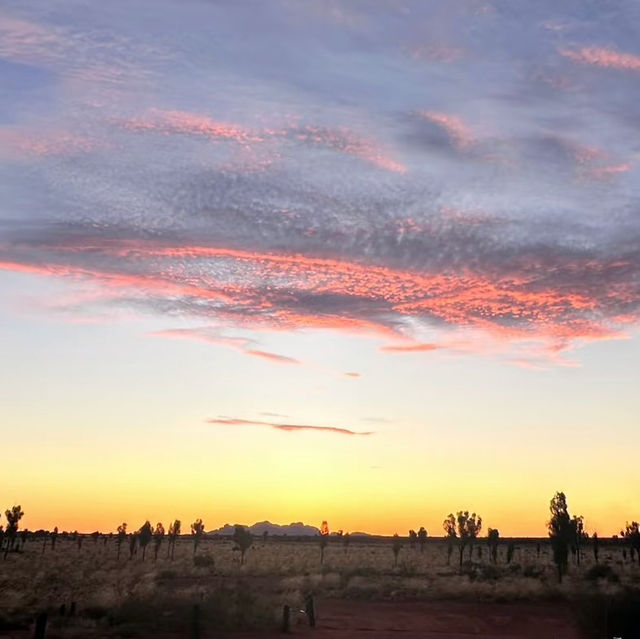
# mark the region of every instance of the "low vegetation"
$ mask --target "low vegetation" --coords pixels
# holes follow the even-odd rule
[[[605,616],[620,608],[621,616],[640,591],[640,559],[637,522],[627,523],[618,537],[606,538],[586,534],[582,518],[569,515],[566,497],[558,492],[551,501],[548,539],[503,539],[496,528],[489,528],[483,537],[483,519],[475,513],[461,510],[444,518],[444,536],[429,537],[425,528],[389,538],[331,534],[325,521],[317,537],[256,537],[240,525],[227,537],[208,535],[200,518],[190,526],[191,534],[181,535],[181,521],[170,523],[167,533],[160,522],[154,526],[148,521],[131,530],[123,521],[115,534],[20,530],[22,510],[18,505],[6,511],[7,529],[0,529],[0,630],[31,623],[36,615],[45,610],[59,634],[90,636],[108,631],[112,636],[134,636],[136,627],[152,636],[159,629],[182,636],[195,624],[212,629],[278,627],[284,605],[299,611],[310,594],[322,597],[399,600],[420,598],[486,601],[523,601],[566,600],[586,624],[594,609]]]

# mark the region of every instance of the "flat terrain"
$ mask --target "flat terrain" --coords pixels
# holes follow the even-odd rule
[[[584,635],[579,632],[568,608],[560,604],[528,603],[483,603],[442,601],[408,602],[371,602],[336,600],[318,601],[318,619],[316,629],[312,631],[302,624],[292,627],[292,636],[330,637],[336,639],[399,639],[403,637],[420,637],[424,639],[468,639],[472,637],[479,639],[583,639]],[[243,639],[283,637],[281,633],[244,633],[235,636]]]
[[[620,618],[624,620],[627,593],[640,590],[640,563],[632,562],[622,543],[601,543],[598,566],[589,547],[584,547],[580,563],[572,556],[568,574],[560,585],[545,540],[502,541],[495,564],[489,557],[485,540],[477,543],[471,554],[467,548],[461,567],[456,549],[450,557],[444,539],[429,539],[422,550],[404,541],[396,560],[391,539],[353,539],[348,547],[339,539],[330,540],[321,563],[319,540],[282,538],[256,539],[243,560],[230,539],[204,538],[194,554],[193,540],[186,535],[177,542],[174,559],[168,556],[166,544],[160,546],[156,560],[153,546],[149,546],[144,561],[140,549],[130,554],[128,542],[118,551],[115,538],[60,538],[54,549],[34,536],[0,562],[0,636],[22,639],[33,636],[33,620],[45,610],[49,619],[47,639],[95,639],[99,638],[188,639],[195,624],[200,628],[200,639],[229,635],[245,639],[280,636],[283,604],[292,607],[291,632],[292,636],[338,637],[418,637],[506,639],[600,639],[605,610],[617,598],[622,598]],[[310,594],[317,604],[317,628],[310,631],[305,615],[299,612]]]

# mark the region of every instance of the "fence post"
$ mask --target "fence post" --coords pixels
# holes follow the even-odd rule
[[[42,611],[36,618],[35,626],[34,639],[45,639],[45,635],[47,623],[47,613]]]
[[[290,629],[290,606],[285,604],[283,607],[283,612],[282,633],[288,633]]]
[[[315,628],[316,624],[315,613],[315,609],[313,595],[309,595],[306,600],[306,612],[308,619],[310,627]]]

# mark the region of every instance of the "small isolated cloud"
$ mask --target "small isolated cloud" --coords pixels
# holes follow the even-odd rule
[[[300,361],[294,358],[260,350],[255,350],[245,350],[244,352],[248,355],[272,361],[279,363],[290,364],[300,364]]]
[[[361,377],[361,374],[356,372],[345,372],[344,375],[346,377],[356,379]]]
[[[262,426],[288,432],[301,431],[311,431],[328,432],[336,434],[352,436],[368,436],[375,433],[372,431],[355,431],[345,428],[340,427],[320,426],[301,424],[287,424],[276,422],[253,420],[225,417],[206,420],[206,423],[217,425],[240,426]]]
[[[384,352],[400,353],[423,352],[427,352],[435,350],[439,348],[436,344],[430,343],[414,343],[416,344],[400,345],[389,345],[380,347],[380,350]]]

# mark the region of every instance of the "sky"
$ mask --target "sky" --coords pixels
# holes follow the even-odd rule
[[[201,517],[209,531],[226,523],[328,521],[331,529],[389,534],[423,526],[436,537],[448,512],[468,509],[505,535],[545,535],[549,501],[557,489],[567,492],[571,514],[584,514],[587,531],[610,535],[640,514],[640,493],[635,476],[640,439],[640,140],[640,5],[634,0],[351,0],[159,0],[147,1],[5,0],[0,9],[0,424],[3,437],[2,506],[23,505],[25,526],[87,531]]]

